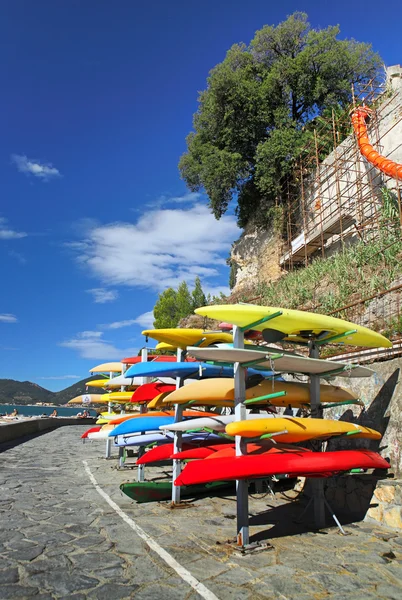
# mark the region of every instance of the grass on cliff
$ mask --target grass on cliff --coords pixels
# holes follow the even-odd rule
[[[308,266],[292,272],[272,284],[258,283],[255,294],[261,296],[259,303],[266,305],[281,306],[294,309],[315,310],[320,313],[327,314],[359,299],[363,299],[388,288],[393,281],[402,275],[402,242],[399,233],[392,230],[381,233],[380,238],[374,241],[357,243],[328,258],[317,258]]]

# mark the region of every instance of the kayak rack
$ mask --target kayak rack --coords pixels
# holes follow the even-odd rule
[[[266,400],[274,399],[274,398],[286,396],[287,392],[285,391],[282,391],[278,392],[274,392],[270,394],[265,395],[250,399],[245,400],[243,404],[248,405],[260,402]]]
[[[244,363],[234,363],[235,413],[235,421],[246,420],[246,406],[260,401],[284,395],[280,393],[275,393],[249,400],[244,399],[246,394],[244,371],[247,367],[253,366],[269,358],[272,362],[277,358],[281,358],[285,353],[280,353],[268,355],[263,354],[260,359],[255,360]],[[250,548],[249,535],[248,502],[248,482],[243,480],[236,481],[237,501],[237,544],[245,553]],[[324,528],[326,523],[325,514],[327,508],[342,534],[346,534],[334,512],[325,497],[323,479],[312,479],[312,496],[303,512],[302,517],[313,503],[315,526],[319,529]],[[345,366],[327,373],[319,374],[310,374],[310,396],[311,416],[322,419],[323,414],[320,399],[320,378],[331,377],[345,371]],[[277,311],[271,315],[242,327],[233,326],[233,347],[240,349],[244,347],[244,332],[251,328],[274,319],[282,315],[283,311]],[[349,330],[341,334],[332,336],[324,340],[312,339],[308,342],[309,358],[319,359],[321,345],[343,339],[357,331]],[[239,435],[235,437],[236,448],[236,457],[246,453],[247,443]],[[270,439],[282,435],[287,432],[284,431],[265,435],[259,439]],[[344,403],[331,403],[334,405],[340,405],[352,403],[349,400]],[[347,369],[354,369],[355,365],[348,365]]]

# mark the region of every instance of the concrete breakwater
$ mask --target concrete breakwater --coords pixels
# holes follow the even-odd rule
[[[69,425],[90,425],[96,422],[94,418],[83,419],[71,418],[29,418],[13,422],[5,423],[0,426],[0,443],[9,442],[25,436],[32,435],[55,429]]]

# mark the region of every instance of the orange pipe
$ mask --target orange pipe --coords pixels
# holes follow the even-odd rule
[[[373,111],[367,107],[363,106],[354,110],[351,117],[353,126],[358,142],[361,153],[367,160],[387,175],[395,179],[402,181],[402,165],[386,158],[378,153],[369,142],[367,132],[366,119]]]

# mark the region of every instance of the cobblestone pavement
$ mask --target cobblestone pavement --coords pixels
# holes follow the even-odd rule
[[[294,506],[282,494],[257,496],[250,499],[251,529],[253,539],[270,538],[273,548],[257,554],[240,557],[226,541],[235,536],[235,498],[207,498],[186,504],[186,508],[171,510],[168,503],[139,505],[121,494],[118,483],[136,478],[133,470],[117,471],[116,460],[104,460],[104,443],[81,443],[82,426],[63,428],[19,443],[0,446],[0,598],[75,599],[195,600],[200,595],[170,567],[154,550],[150,548],[97,491],[84,468],[83,458],[103,491],[138,525],[212,593],[221,600],[278,598],[302,600],[328,598],[335,600],[373,598],[402,599],[402,536],[390,530],[362,523],[346,525],[348,537],[341,536],[335,527],[316,534],[293,524]],[[163,476],[163,469],[147,468],[146,477],[151,479]]]

